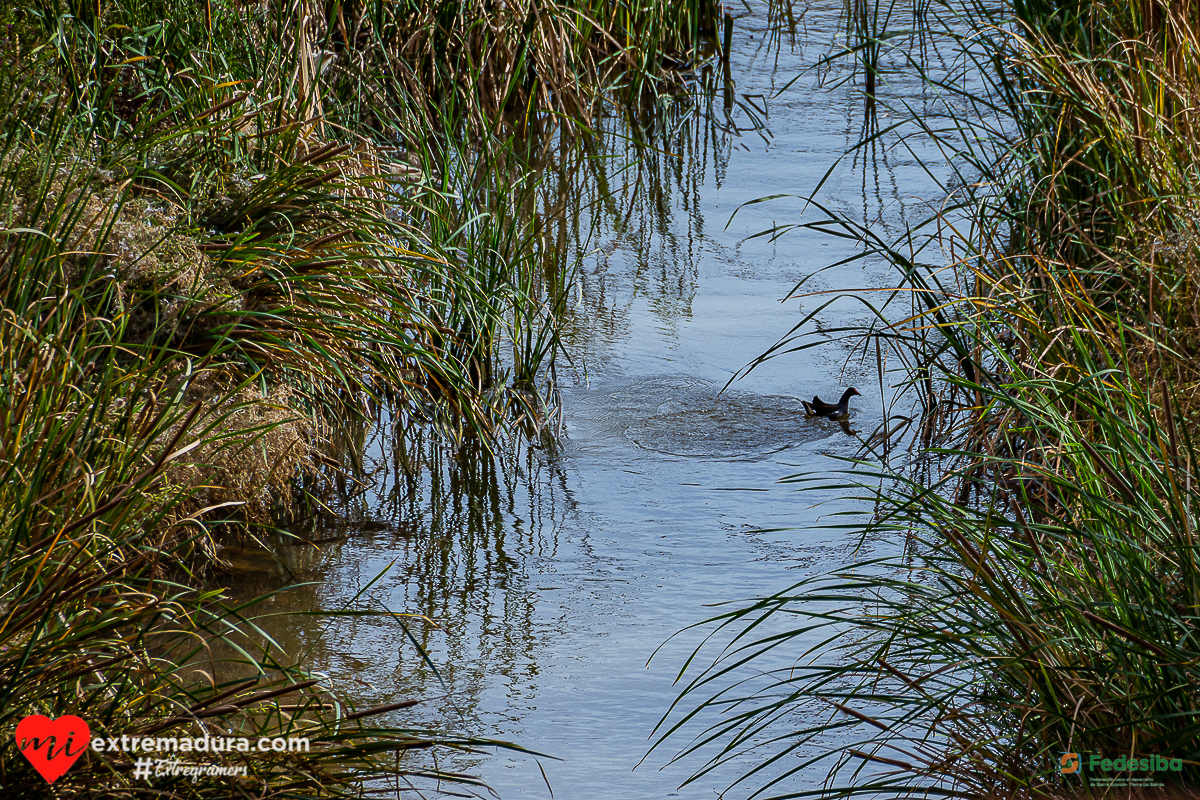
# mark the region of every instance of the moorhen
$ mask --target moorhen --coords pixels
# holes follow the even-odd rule
[[[819,416],[831,419],[842,419],[848,416],[849,410],[848,404],[851,397],[862,394],[855,388],[851,387],[845,390],[840,401],[836,404],[825,403],[815,395],[811,403],[807,401],[802,401],[807,416]]]

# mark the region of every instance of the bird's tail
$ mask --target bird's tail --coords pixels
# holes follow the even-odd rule
[[[805,410],[805,411],[808,416],[815,416],[816,412],[812,404],[808,401],[801,400]]]

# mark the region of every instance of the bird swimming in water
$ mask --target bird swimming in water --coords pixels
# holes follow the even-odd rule
[[[818,416],[833,419],[843,419],[849,415],[849,401],[852,396],[862,396],[856,388],[851,387],[845,390],[840,401],[836,404],[827,403],[822,401],[815,395],[812,402],[802,401],[807,416]]]

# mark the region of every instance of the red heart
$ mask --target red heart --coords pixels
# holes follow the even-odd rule
[[[40,714],[24,717],[17,725],[15,734],[19,749],[37,770],[51,784],[65,773],[87,748],[90,736],[89,725],[78,716],[65,715],[53,720]]]

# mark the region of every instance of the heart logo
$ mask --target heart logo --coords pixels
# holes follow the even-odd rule
[[[88,745],[90,734],[89,726],[82,718],[72,715],[65,715],[53,720],[40,714],[24,717],[17,725],[15,735],[19,749],[47,782],[52,783],[64,774],[82,754]]]

